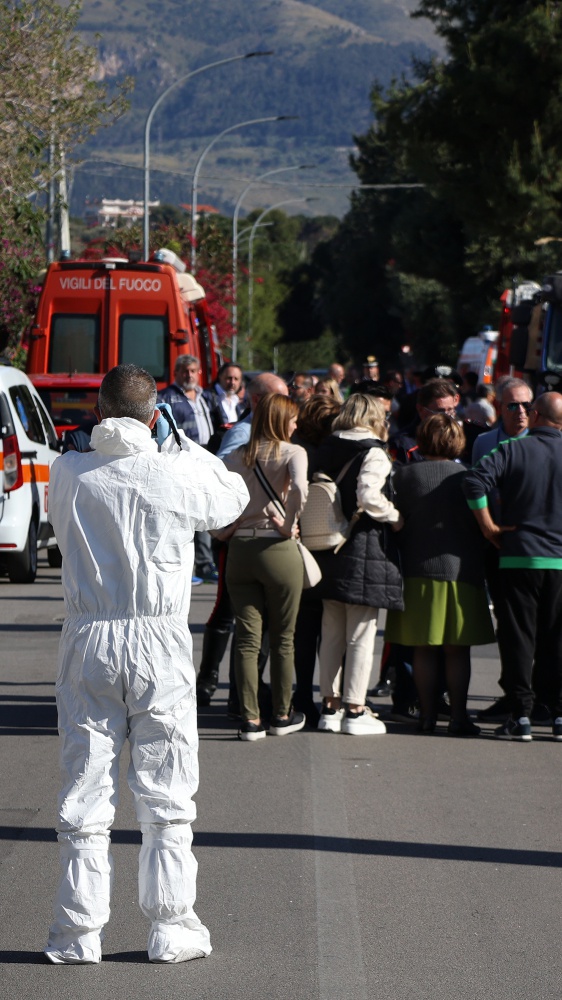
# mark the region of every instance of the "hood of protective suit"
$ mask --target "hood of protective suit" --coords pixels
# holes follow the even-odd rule
[[[130,455],[142,450],[157,450],[157,443],[152,439],[150,427],[130,417],[121,418],[106,418],[93,428],[90,444],[91,448],[102,454],[121,455]]]

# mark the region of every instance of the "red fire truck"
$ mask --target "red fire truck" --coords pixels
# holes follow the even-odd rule
[[[499,324],[498,352],[495,368],[495,379],[505,375],[516,375],[523,378],[526,372],[536,372],[540,367],[543,319],[539,296],[541,286],[533,281],[522,281],[505,290],[500,298],[502,305],[502,313]]]
[[[204,291],[173,251],[161,249],[148,262],[136,262],[123,258],[108,258],[97,261],[62,261],[50,265],[45,276],[28,352],[27,372],[48,408],[59,434],[77,425],[96,403],[99,386],[105,373],[117,364],[134,363],[151,372],[160,390],[172,381],[175,361],[179,355],[190,354],[200,359],[203,386],[212,385],[221,359],[215,330],[210,321]]]

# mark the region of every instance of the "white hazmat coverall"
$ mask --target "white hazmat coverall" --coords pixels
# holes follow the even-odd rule
[[[196,814],[193,798],[198,786],[198,743],[192,643],[188,627],[194,531],[220,528],[236,520],[249,502],[242,477],[228,472],[222,462],[190,441],[181,451],[170,437],[166,445],[172,450],[159,452],[148,426],[130,418],[105,419],[92,431],[92,453],[69,452],[57,459],[52,468],[49,491],[50,516],[63,558],[62,576],[67,617],[62,631],[56,689],[61,741],[62,790],[59,801],[60,880],[45,954],[54,963],[100,962],[103,928],[109,918],[112,869],[109,833],[117,806],[119,754],[128,737],[131,757],[128,779],[143,837],[139,860],[139,899],[142,912],[151,920],[147,954],[152,962],[178,962],[210,954],[209,932],[194,913],[197,865],[191,850],[191,824]]]

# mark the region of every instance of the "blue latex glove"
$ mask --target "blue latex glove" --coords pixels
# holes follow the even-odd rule
[[[156,407],[161,413],[165,410],[171,423],[164,417],[160,416],[155,425],[157,442],[160,448],[171,432],[173,434],[173,427],[177,433],[177,429],[170,405],[166,403],[158,403]]]

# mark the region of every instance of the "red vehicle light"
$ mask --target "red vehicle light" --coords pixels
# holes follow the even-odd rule
[[[21,487],[23,484],[23,472],[21,459],[21,455],[16,435],[11,435],[4,438],[3,443],[3,486],[4,492],[9,492]]]

